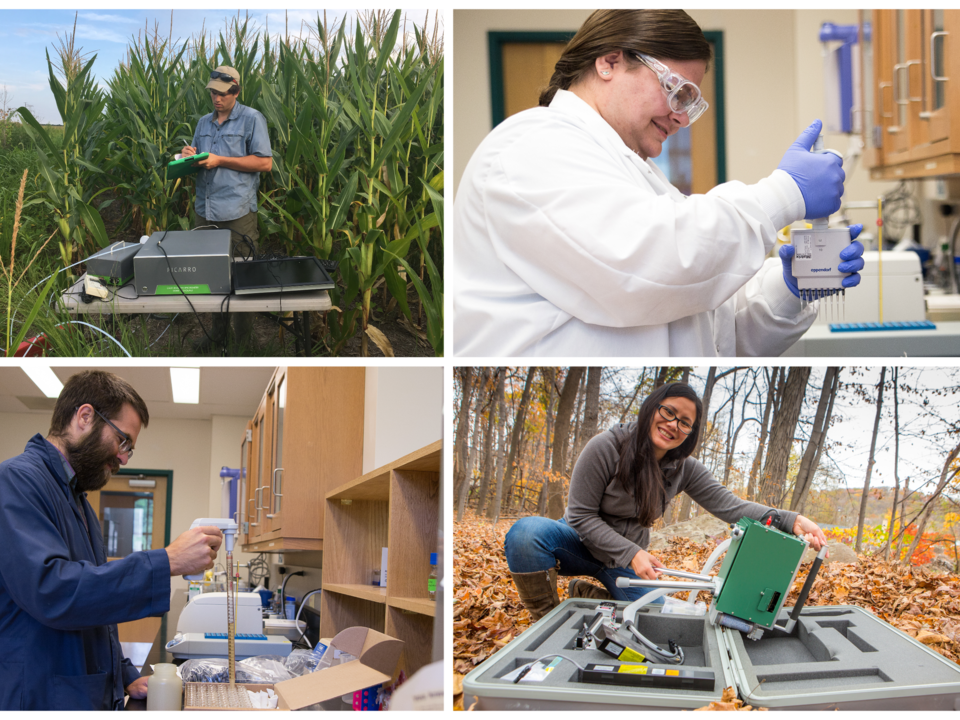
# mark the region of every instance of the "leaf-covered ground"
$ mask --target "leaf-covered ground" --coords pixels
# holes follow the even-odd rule
[[[454,525],[454,709],[469,709],[470,697],[465,708],[461,682],[465,675],[529,627],[531,618],[520,602],[503,553],[503,538],[515,519],[502,520],[495,527],[488,521],[468,514],[463,521]],[[934,574],[921,567],[902,568],[860,554],[860,564],[827,563],[823,566],[807,600],[809,605],[854,605],[864,608],[955,662],[960,661],[960,578],[953,574]],[[669,549],[656,553],[668,568],[698,571],[724,536],[702,543],[695,543],[682,538],[671,539]],[[801,568],[786,605],[792,606],[809,568],[807,564]],[[557,586],[561,600],[566,598],[567,578],[561,578]],[[721,707],[703,709],[748,709],[726,705],[727,697]]]

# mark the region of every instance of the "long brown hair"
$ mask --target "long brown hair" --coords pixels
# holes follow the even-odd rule
[[[597,10],[590,15],[566,47],[556,65],[548,87],[540,95],[539,106],[548,106],[559,88],[567,90],[594,67],[596,58],[620,50],[628,50],[648,55],[663,60],[705,60],[708,64],[712,57],[712,49],[696,22],[684,10],[654,9],[635,10]],[[625,53],[625,61],[631,66],[640,64]]]
[[[635,498],[637,518],[642,525],[648,527],[661,516],[665,508],[665,491],[663,478],[650,436],[650,428],[655,414],[664,400],[671,397],[681,397],[693,401],[696,407],[696,418],[691,432],[681,445],[668,451],[663,458],[663,462],[687,458],[695,449],[701,426],[702,401],[693,389],[686,383],[668,383],[653,391],[641,405],[633,433],[623,440],[620,450],[620,457],[616,472],[616,477],[623,489]]]

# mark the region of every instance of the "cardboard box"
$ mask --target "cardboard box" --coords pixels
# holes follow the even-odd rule
[[[273,688],[279,698],[278,710],[297,710],[391,680],[403,648],[403,642],[369,628],[357,626],[343,630],[332,639],[329,647],[354,655],[358,659],[339,665],[335,665],[320,671],[275,684]],[[253,691],[265,690],[270,685],[246,684],[247,688]],[[185,707],[185,710],[209,709],[203,708]]]

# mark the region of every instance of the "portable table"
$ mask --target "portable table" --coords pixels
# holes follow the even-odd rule
[[[90,303],[83,303],[80,294],[85,283],[82,275],[77,282],[61,294],[60,299],[67,311],[76,315],[95,315],[161,313],[191,313],[191,304],[197,313],[218,313],[226,310],[225,295],[189,295],[189,302],[184,295],[168,295],[136,296],[136,289],[131,283],[116,290],[110,289],[114,296],[107,300],[96,298]],[[295,336],[297,354],[311,356],[309,311],[325,312],[333,308],[327,290],[278,293],[263,293],[229,296],[229,312],[247,312],[264,313],[293,312],[293,319],[288,323],[280,323]]]

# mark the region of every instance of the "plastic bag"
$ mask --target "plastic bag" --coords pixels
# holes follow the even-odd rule
[[[288,680],[294,677],[285,667],[283,656],[255,656],[236,662],[236,681],[243,683],[265,683],[270,684]],[[188,659],[180,668],[180,673],[184,682],[212,682],[225,683],[229,682],[229,666],[226,658]]]
[[[297,677],[314,672],[317,668],[321,659],[312,650],[294,649],[284,661],[285,668],[293,677]]]

